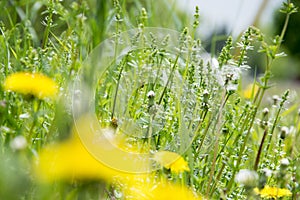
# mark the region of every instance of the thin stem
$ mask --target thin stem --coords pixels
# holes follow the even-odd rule
[[[284,24],[283,28],[281,32],[280,37],[278,48],[279,48],[282,42],[288,26],[291,13],[287,13]],[[290,0],[288,0],[288,3],[290,3]]]
[[[274,121],[269,135],[270,135],[267,145],[266,150],[266,152],[268,152],[270,147],[273,133],[274,133],[275,127],[277,127],[277,123],[278,123],[280,117],[279,116],[283,107],[283,105],[285,101],[283,99],[283,102],[281,102],[280,106],[276,114],[275,119]]]
[[[263,145],[267,136],[268,132],[268,129],[266,125],[266,128],[265,128],[263,136],[260,144],[259,149],[257,153],[255,162],[254,166],[254,170],[257,171],[260,160],[260,158],[262,151]]]
[[[5,70],[5,75],[9,74],[8,73],[9,67],[10,69],[10,54],[8,42],[7,42],[5,34],[1,26],[0,29],[1,34],[3,37],[5,41],[4,44],[5,42],[5,49],[7,53],[7,58],[5,64],[5,68],[4,72]]]
[[[148,136],[148,145],[150,150],[151,150],[151,146],[152,136],[153,129],[152,131],[153,117],[153,116],[151,113],[149,123],[148,133],[147,138]]]
[[[206,154],[203,159],[204,159],[204,163],[209,163],[208,162],[208,159],[209,155],[207,154]],[[204,166],[202,170],[202,174],[206,174],[207,165],[205,164],[204,165]],[[200,185],[203,185],[203,183],[205,179],[202,179],[200,183]]]
[[[213,129],[213,133],[217,125],[218,126],[219,126],[217,130],[215,142],[214,149],[213,159],[210,173],[209,180],[207,185],[207,189],[206,192],[207,196],[208,196],[210,192],[211,186],[210,187],[215,171],[216,161],[219,147],[220,129],[221,128],[220,123],[220,121],[223,109],[230,95],[230,94],[225,91],[225,94],[222,101],[217,117],[215,125]]]
[[[217,175],[214,183],[211,189],[211,193],[210,196],[212,196],[212,194],[214,191],[217,185],[217,183],[221,177],[222,173],[225,168],[226,165],[225,162],[222,162],[222,165]]]
[[[119,88],[120,81],[121,77],[124,67],[124,62],[121,67],[120,71],[118,75],[116,90],[114,95],[113,106],[111,117],[112,120],[114,117],[116,104],[117,96]],[[125,60],[127,60],[126,58]]]
[[[33,130],[36,125],[38,117],[38,113],[42,102],[42,100],[38,99],[36,110],[33,106],[33,110],[34,114],[33,113],[34,118],[31,126],[29,132],[29,139],[33,140],[32,141],[32,144],[34,144],[38,135],[38,131],[35,136],[35,137],[32,138]]]
[[[298,137],[300,133],[300,118],[298,113],[297,118],[297,120],[295,122],[296,131],[294,137],[289,153],[292,160],[295,160],[297,156],[295,151],[295,147],[297,146],[296,144],[298,140]]]
[[[260,6],[253,21],[252,25],[254,26],[258,26],[261,18],[264,13],[265,9],[266,9],[269,2],[269,0],[263,0],[263,1]]]
[[[236,160],[236,165],[232,173],[231,179],[230,180],[227,186],[227,190],[230,191],[233,184],[235,175],[237,171],[238,168],[239,170],[239,165],[240,165],[243,153],[246,147],[247,142],[250,135],[250,131],[252,127],[255,120],[255,118],[257,111],[257,107],[255,107],[253,112],[254,113],[249,114],[249,117],[251,117],[251,120],[247,130],[246,136],[245,137],[241,148],[238,154],[239,155],[237,161]],[[252,118],[250,115],[252,114]]]
[[[174,63],[169,76],[167,82],[165,86],[158,102],[158,105],[160,105],[163,99],[164,94],[165,94],[170,81],[171,81],[171,80],[173,76],[173,74],[175,70],[179,57],[179,55],[177,55],[177,56]]]
[[[209,128],[212,123],[212,117],[210,116],[209,120],[208,118],[209,123],[206,127],[204,131],[203,136],[201,139],[201,141],[196,150],[195,149],[195,154],[194,154],[195,159],[198,157],[203,144],[207,135]],[[205,116],[206,118],[207,112],[205,112],[205,114],[203,118],[204,121]],[[200,127],[200,122],[197,128],[198,129],[200,129],[201,125]],[[194,132],[196,133],[200,132],[198,131],[200,130],[196,131]],[[196,139],[196,137],[195,137],[193,141],[197,140]]]
[[[49,15],[46,17],[47,22],[45,30],[43,39],[42,48],[45,48],[48,42],[49,37],[50,29],[52,25],[53,9],[53,1],[50,1],[50,6],[48,8]]]

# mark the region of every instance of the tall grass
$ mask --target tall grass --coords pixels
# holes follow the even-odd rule
[[[212,57],[204,50],[197,32],[202,9],[197,7],[193,20],[176,10],[176,3],[169,1],[138,1],[134,0],[120,1],[50,1],[1,1],[3,11],[0,15],[0,61],[1,65],[0,114],[0,159],[0,199],[193,199],[261,199],[268,198],[297,199],[299,195],[299,159],[298,136],[300,128],[299,121],[298,101],[289,90],[270,98],[265,93],[272,85],[272,66],[274,61],[285,55],[280,49],[291,15],[298,10],[289,0],[283,4],[281,12],[287,17],[280,36],[265,36],[257,27],[249,27],[237,40],[230,37],[217,57]],[[266,59],[263,74],[257,74],[247,88],[243,75],[249,68],[247,62],[262,54]],[[44,87],[46,78],[36,80],[37,74],[43,74],[51,79],[57,87],[59,93],[54,97],[41,98],[41,93],[50,89]],[[12,83],[7,82],[16,72],[27,72],[32,78],[25,76]]]

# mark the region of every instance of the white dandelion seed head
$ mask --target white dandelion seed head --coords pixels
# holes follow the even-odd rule
[[[27,144],[26,138],[24,136],[20,135],[18,136],[16,136],[10,143],[10,147],[14,150],[21,150],[26,148]]]
[[[258,179],[259,178],[257,173],[255,171],[246,169],[242,169],[236,174],[235,178],[235,182],[239,183],[240,184],[245,186],[249,186],[253,187],[256,186]]]

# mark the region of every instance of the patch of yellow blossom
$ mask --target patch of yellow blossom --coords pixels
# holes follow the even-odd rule
[[[180,173],[186,171],[190,171],[188,164],[183,158],[183,157],[176,153],[168,151],[159,151],[154,154],[154,160],[160,164],[161,165],[175,173]]]
[[[172,183],[164,179],[160,180],[161,181],[156,182],[153,177],[149,176],[147,177],[132,179],[123,186],[123,191],[125,195],[125,200],[166,200],[170,199],[175,200],[199,200],[203,199],[201,195],[196,194],[193,190],[187,187],[178,184]]]
[[[113,181],[116,177],[124,178],[133,177],[137,173],[150,171],[150,159],[147,159],[147,155],[128,152],[121,149],[113,143],[114,136],[109,129],[100,129],[95,125],[98,123],[95,118],[87,115],[77,120],[72,131],[72,137],[66,141],[50,145],[44,148],[40,153],[36,163],[35,169],[37,177],[44,181],[48,181],[77,179],[81,180],[88,179],[101,179],[109,182]]]
[[[134,149],[130,148],[123,151],[122,139],[115,141],[115,134],[108,129],[103,129],[99,130],[95,124],[98,120],[93,117],[87,115],[75,122],[76,127],[72,131],[72,137],[66,141],[50,145],[41,151],[35,164],[35,171],[36,177],[43,181],[50,182],[58,180],[91,180],[100,179],[117,186],[121,189],[125,200],[164,200],[168,199],[177,200],[199,200],[203,199],[191,189],[183,185],[175,184],[163,178],[159,180],[151,170],[147,172],[144,170],[134,173],[119,169],[136,169],[135,167],[144,169],[148,167],[151,162],[150,156],[147,163],[147,156],[141,156]],[[187,163],[181,156],[175,153],[166,151],[162,151],[155,154],[156,161],[175,172],[189,171]],[[120,168],[112,167],[109,163]],[[105,156],[99,157],[100,154]],[[135,162],[142,162],[139,164]]]
[[[106,166],[94,158],[86,149],[83,145],[78,137],[74,137],[66,141],[56,144],[51,145],[43,149],[40,154],[36,168],[36,174],[38,178],[44,181],[52,181],[64,179],[66,180],[79,179],[100,179],[108,181],[111,181],[113,176],[118,175],[118,171]]]
[[[254,189],[255,193],[260,195],[262,198],[275,199],[287,196],[291,196],[292,194],[290,190],[286,189],[279,188],[275,187],[265,186],[264,188],[260,190],[257,188]]]
[[[257,93],[259,89],[259,86],[256,84],[249,84],[244,90],[242,93],[243,97],[247,99],[250,99],[254,97]]]
[[[53,80],[46,76],[40,73],[16,72],[18,73],[16,73],[12,74],[7,77],[3,85],[4,86],[4,90],[11,91],[27,95],[32,95],[40,99],[48,98],[46,97],[52,98],[56,96],[58,92],[58,86]]]

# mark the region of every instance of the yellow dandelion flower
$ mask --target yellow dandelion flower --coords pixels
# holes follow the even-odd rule
[[[152,191],[152,198],[150,199],[157,200],[165,200],[169,199],[176,200],[198,200],[202,199],[202,198],[194,194],[194,192],[188,188],[187,188],[183,186],[171,184],[158,184]]]
[[[10,75],[7,77],[4,83],[4,90],[17,92],[23,94],[28,95],[26,94],[32,95],[38,98],[43,99],[49,97],[54,97],[57,95],[58,91],[58,85],[51,79],[43,74],[37,73],[18,72]]]
[[[251,99],[254,95],[255,96],[259,89],[259,86],[256,84],[249,84],[242,93],[243,97],[247,99]]]
[[[52,181],[64,179],[66,180],[79,179],[101,179],[111,181],[113,176],[118,175],[117,171],[110,168],[104,165],[93,157],[85,148],[77,137],[58,144],[51,145],[42,150],[39,156],[38,163],[35,170],[37,177],[38,178],[43,181]]]
[[[293,195],[292,194],[290,190],[286,189],[279,188],[275,187],[266,186],[261,190],[260,190],[257,188],[254,189],[255,193],[260,195],[262,198],[275,199],[282,197],[289,196]]]
[[[159,182],[154,181],[156,180],[149,178],[139,178],[134,181],[135,182],[132,181],[123,187],[125,190],[123,191],[126,200],[165,200],[169,199],[176,200],[201,200],[202,198],[201,196],[196,194],[194,191],[189,188],[177,184],[171,183],[166,180],[163,180]]]
[[[48,181],[78,179],[101,179],[110,182],[116,179],[121,180],[130,178],[135,175],[133,172],[140,170],[147,171],[150,167],[150,160],[146,156],[142,157],[142,156],[127,152],[120,149],[111,142],[113,136],[107,129],[98,130],[96,124],[98,119],[84,115],[84,117],[75,122],[76,126],[72,131],[73,136],[66,141],[48,146],[41,151],[36,162],[35,170],[37,177],[43,181]],[[85,135],[78,135],[78,132],[84,132]],[[102,131],[105,132],[102,136],[98,134]],[[80,137],[85,137],[84,139]]]
[[[166,168],[171,170],[172,172],[179,173],[185,171],[190,171],[188,164],[179,154],[173,152],[165,151],[161,151],[154,154],[154,160]]]

